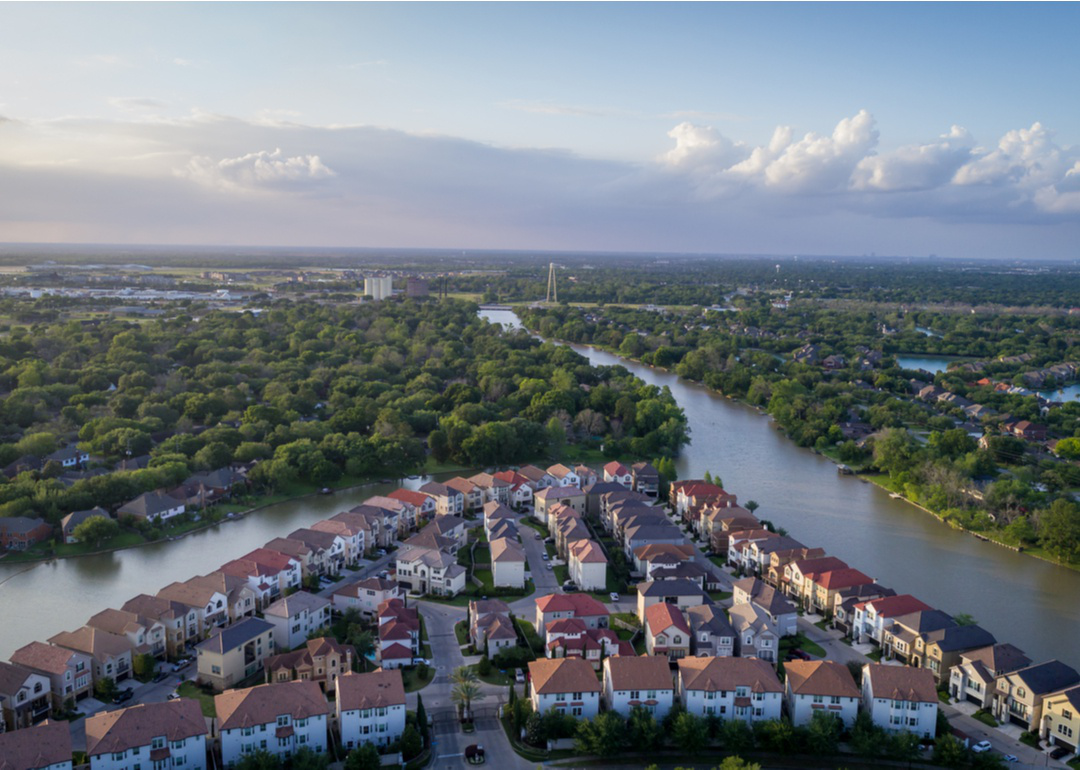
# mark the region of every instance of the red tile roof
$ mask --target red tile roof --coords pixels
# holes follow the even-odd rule
[[[665,602],[659,602],[650,606],[646,610],[646,625],[654,637],[672,626],[688,635],[690,631],[685,619],[676,606]]]
[[[919,611],[927,611],[933,609],[912,595],[897,595],[875,599],[857,604],[854,606],[864,609],[872,607],[880,617],[895,617]]]
[[[577,593],[579,594],[552,594],[536,599],[536,605],[542,613],[573,611],[576,616],[590,616],[609,615],[609,611],[606,606],[590,595]]]

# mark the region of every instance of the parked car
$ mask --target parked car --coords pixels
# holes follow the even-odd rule
[[[549,556],[546,552],[542,554],[542,558],[544,561],[548,561],[549,560]]]
[[[613,592],[609,594],[609,597],[612,602],[618,602],[620,599],[620,595],[617,593]]]
[[[1058,746],[1049,752],[1049,757],[1053,759],[1060,759],[1070,753],[1070,751],[1064,747]]]
[[[125,690],[121,690],[114,696],[113,703],[121,703],[129,700],[134,697],[134,689],[126,689]]]
[[[564,592],[577,592],[578,590],[577,586],[572,583],[568,585],[564,585],[563,588]]]
[[[987,740],[983,740],[974,744],[971,748],[972,751],[976,753],[982,753],[987,752],[992,750],[992,744]]]
[[[381,557],[387,555],[387,551],[383,548],[379,548],[376,553]]]
[[[174,691],[170,692],[167,697],[167,700],[175,700],[180,698],[180,696],[178,692],[174,690]]]
[[[546,569],[550,571],[553,570],[553,566],[550,562],[546,562],[545,565]]]
[[[1006,754],[1002,757],[1006,762],[1011,763],[1017,762],[1019,761],[1017,756],[1010,754]]]
[[[790,654],[791,656],[800,660],[812,660],[812,656],[808,653],[800,649],[791,649]]]
[[[518,669],[515,674],[515,682],[519,684],[523,684],[526,680],[524,670]]]
[[[179,672],[191,663],[190,659],[183,658],[178,660],[174,663],[172,668],[173,672]]]

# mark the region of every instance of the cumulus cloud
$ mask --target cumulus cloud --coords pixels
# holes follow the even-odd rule
[[[974,141],[967,129],[953,125],[949,133],[941,136],[939,141],[920,145],[908,145],[881,155],[871,155],[862,159],[857,165],[851,181],[853,188],[859,190],[894,191],[905,191],[933,189],[948,183],[961,167],[970,160]]]
[[[249,153],[239,157],[216,160],[206,156],[195,156],[178,173],[182,176],[208,186],[236,189],[255,189],[281,187],[325,179],[336,175],[334,171],[327,167],[317,155],[307,155],[286,157],[279,147],[272,152],[264,151]]]

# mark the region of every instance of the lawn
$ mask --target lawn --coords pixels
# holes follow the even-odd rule
[[[732,592],[718,591],[713,591],[708,594],[713,601],[716,602],[724,601],[732,597]]]
[[[530,622],[516,617],[514,621],[530,647],[534,652],[538,653],[543,651],[543,644],[535,629],[534,625]]]
[[[56,556],[60,558],[85,554],[106,550],[126,548],[139,545],[145,542],[145,538],[137,532],[131,531],[122,531],[114,537],[104,542],[98,548],[88,543],[58,544],[55,549]]]
[[[468,621],[462,620],[457,623],[454,628],[457,639],[460,646],[466,645],[470,643],[469,638]]]
[[[419,667],[409,667],[401,669],[405,692],[413,692],[422,689],[432,682],[435,676],[435,670],[433,666],[427,666],[427,676],[421,678],[419,675]]]
[[[991,727],[998,727],[999,723],[992,715],[990,712],[985,709],[980,709],[973,714],[974,718]]]
[[[565,565],[558,565],[554,566],[553,571],[555,577],[560,586],[569,579],[569,571],[568,566],[564,564]]]
[[[527,517],[519,520],[519,523],[523,525],[531,528],[541,534],[542,538],[546,538],[550,536],[549,530],[542,524]]]
[[[198,701],[201,709],[204,716],[213,718],[217,716],[214,700],[214,696],[203,692],[193,681],[184,681],[178,686],[177,690],[180,696]]]
[[[486,675],[480,674],[477,664],[473,666],[480,680],[488,684],[500,686],[506,686],[514,683],[513,677],[509,676],[494,668]]]

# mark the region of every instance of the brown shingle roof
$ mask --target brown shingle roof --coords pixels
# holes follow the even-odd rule
[[[491,562],[524,562],[526,559],[524,551],[520,545],[506,537],[493,540],[490,544]]]
[[[318,683],[311,681],[294,681],[290,682],[259,685],[251,688],[227,691],[214,697],[220,731],[275,722],[279,715],[289,714],[294,720],[329,714],[329,707]]]
[[[915,668],[877,664],[865,664],[864,669],[864,677],[869,677],[873,697],[907,701],[936,703],[938,701],[933,672],[928,669]]]
[[[674,690],[674,684],[668,658],[658,656],[617,656],[606,658],[604,664],[611,682],[613,690]]]
[[[65,648],[50,645],[36,641],[19,649],[10,657],[10,661],[15,664],[38,671],[61,675],[66,671],[69,661],[75,653]]]
[[[87,717],[86,724],[87,754],[91,756],[114,752],[123,752],[136,747],[149,746],[153,738],[163,736],[171,742],[207,734],[206,724],[198,702],[191,699],[181,698],[163,703],[148,703],[108,712],[103,712]]]
[[[46,721],[35,727],[0,733],[0,770],[39,770],[54,764],[69,762],[72,758],[72,748],[68,723],[63,721]]]
[[[393,669],[361,674],[352,673],[339,677],[337,681],[337,697],[340,711],[386,707],[405,704],[406,700],[402,677],[399,669]]]
[[[111,656],[116,657],[132,651],[132,646],[127,638],[96,629],[89,626],[85,626],[74,632],[62,632],[48,639],[49,643],[68,648],[89,654],[99,660],[104,656]]]
[[[591,664],[581,659],[565,658],[563,659],[543,659],[530,662],[529,667],[533,690],[539,694],[578,692],[599,692],[601,688]]]
[[[753,692],[772,692],[781,693],[783,689],[771,664],[758,658],[716,657],[697,657],[678,659],[679,673],[684,689],[710,691],[733,691],[739,686],[749,686]]]
[[[794,694],[817,695],[858,698],[861,694],[848,668],[838,663],[830,661],[805,661],[797,660],[784,663],[787,681]]]

